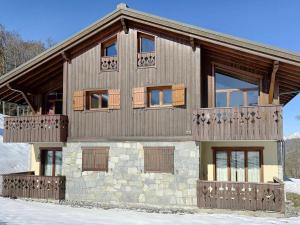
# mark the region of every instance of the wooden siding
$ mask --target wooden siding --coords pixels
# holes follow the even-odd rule
[[[201,141],[224,140],[282,140],[283,138],[282,106],[278,105],[271,105],[267,106],[260,106],[233,108],[201,108],[193,112],[193,127],[192,131],[194,140]]]
[[[101,53],[100,44],[88,50],[74,58],[68,63],[68,67],[63,71],[67,73],[64,79],[68,82],[66,95],[67,97],[66,111],[69,118],[69,139],[76,139],[101,138],[126,137],[158,137],[191,136],[191,131],[192,109],[200,108],[200,48],[193,49],[190,45],[183,44],[178,41],[160,37],[155,38],[156,49],[155,58],[155,67],[137,68],[137,30],[130,29],[128,34],[121,32],[117,34],[118,52],[118,71],[103,71],[100,69],[101,61],[100,57]],[[184,84],[187,91],[186,106],[177,108],[172,107],[157,109],[134,109],[132,103],[132,89],[136,87],[142,87],[160,85],[171,85],[173,84]],[[92,111],[73,111],[72,106],[72,100],[69,96],[73,96],[74,91],[89,89],[120,89],[121,97],[121,110]]]

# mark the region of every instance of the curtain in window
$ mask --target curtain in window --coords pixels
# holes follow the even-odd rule
[[[248,182],[260,182],[260,171],[259,152],[249,151],[248,154]]]
[[[218,151],[217,153],[216,151],[216,180],[219,181],[228,181],[227,164],[227,152],[222,152]]]
[[[46,151],[45,156],[45,160],[44,175],[47,176],[52,176],[52,167],[53,165],[52,166],[53,161],[52,163],[53,157],[53,151]]]
[[[55,176],[61,176],[62,174],[62,151],[56,151],[55,154]]]
[[[245,153],[242,151],[232,151],[231,154],[231,158],[230,162],[231,168],[231,181],[238,182],[245,182]]]

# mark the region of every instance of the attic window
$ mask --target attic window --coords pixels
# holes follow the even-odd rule
[[[117,38],[113,38],[101,43],[101,71],[114,71],[118,69],[118,57],[117,42]]]
[[[155,52],[155,40],[153,36],[151,36],[144,34],[139,34],[138,39],[139,54],[140,53],[144,53]]]

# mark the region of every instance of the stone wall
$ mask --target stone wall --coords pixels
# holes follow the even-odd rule
[[[0,174],[0,196],[2,196],[3,184],[3,178]]]
[[[300,178],[300,139],[289,139],[291,140],[287,140],[285,146],[285,175],[292,178]]]
[[[75,201],[83,201],[116,204],[121,203],[136,204],[154,206],[163,206],[167,207],[178,206],[182,207],[187,206],[197,206],[196,183],[199,176],[199,146],[194,142],[124,142],[90,143],[67,143],[63,150],[63,172],[67,179],[66,190],[66,200]],[[175,146],[174,157],[174,174],[160,173],[144,173],[144,155],[143,146]],[[100,172],[88,171],[82,172],[82,152],[81,147],[87,147],[90,146],[110,146],[108,172]]]

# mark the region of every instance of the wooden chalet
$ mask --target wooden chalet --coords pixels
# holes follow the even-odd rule
[[[3,196],[63,199],[74,201],[87,201],[169,207],[192,207],[284,211],[284,190],[282,182],[282,143],[283,137],[282,120],[282,108],[300,91],[300,55],[290,52],[140,12],[129,8],[124,4],[119,4],[116,10],[65,41],[53,47],[0,78],[0,98],[3,104],[15,104],[22,109],[26,107],[31,109],[5,118],[4,127],[4,143],[31,143],[31,170],[36,175],[4,175],[3,180]]]

